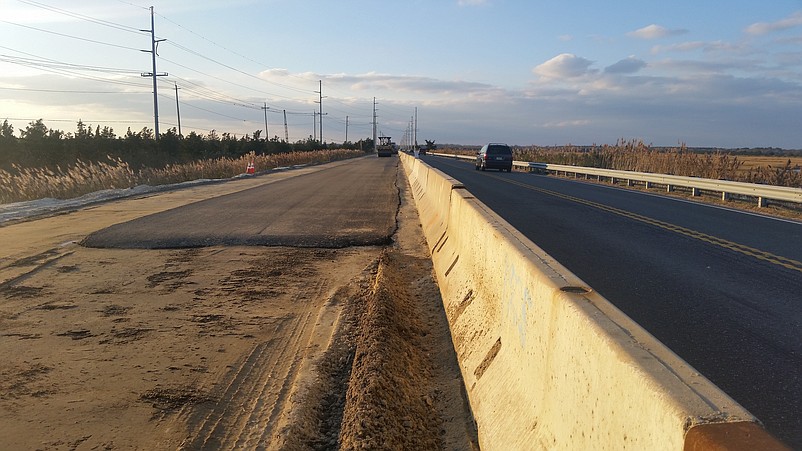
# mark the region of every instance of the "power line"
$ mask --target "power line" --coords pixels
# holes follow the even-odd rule
[[[266,66],[266,65],[258,61],[252,59],[233,50],[227,48],[209,39],[202,35],[195,32],[162,15],[157,13],[161,17],[169,22],[190,33],[220,48],[251,62],[258,64],[262,66]]]
[[[114,91],[97,91],[75,90],[66,90],[44,89],[20,88],[4,87],[0,87],[0,89],[5,90],[19,91],[28,92],[26,91],[35,92],[62,93],[89,94],[135,94],[139,95],[142,92],[138,92],[130,91],[132,92]]]
[[[182,102],[183,105],[195,109],[207,112],[208,113],[235,120],[245,122],[248,120],[217,112],[189,103]],[[168,96],[163,94],[159,94],[159,96],[171,99],[172,101],[172,98]]]
[[[36,121],[41,120],[44,122],[70,122],[77,123],[78,121],[74,119],[56,119],[48,118],[50,119],[38,118],[29,118],[9,117],[4,119],[11,121]],[[80,119],[80,121],[86,124],[95,123],[95,124],[110,123],[121,123],[128,124],[137,122],[144,123],[140,121],[122,120],[86,120]]]
[[[0,54],[0,61],[24,65],[43,67],[65,69],[73,69],[97,72],[125,74],[134,74],[140,72],[132,69],[126,69],[97,66],[83,65],[72,63],[61,62],[48,59],[36,58],[26,58]]]
[[[270,95],[270,93],[259,91],[247,86],[239,84],[221,77],[219,77],[197,70],[163,57],[160,57],[162,61],[165,61],[176,65],[183,68],[211,78],[239,87],[254,91],[262,94],[266,94]]]
[[[131,47],[99,41],[95,40],[57,32],[26,25],[24,25],[4,20],[0,20],[0,22],[12,25],[37,31],[41,32],[69,38],[79,40],[96,44],[129,50],[136,51],[140,50]]]
[[[162,15],[157,13],[161,17],[182,29],[228,52],[246,60],[266,68],[270,69],[270,66],[262,62],[253,59],[228,48],[184,26]],[[307,94],[308,90],[306,90],[283,84],[266,80],[261,78],[255,77],[261,81],[287,89]],[[290,74],[288,75],[301,80],[308,81],[306,78],[300,77]],[[201,57],[208,59],[205,55],[196,54]],[[212,59],[212,62],[219,63],[218,61]],[[188,51],[192,52],[191,50],[187,49]]]
[[[175,79],[182,81],[182,89],[191,94],[196,98],[207,100],[224,104],[242,107],[252,109],[261,109],[255,104],[226,95],[202,86],[189,80],[174,75],[166,78],[164,81],[170,83],[175,83]],[[194,88],[187,86],[189,85],[194,86]]]
[[[122,80],[117,80],[90,76],[73,71],[64,69],[43,67],[39,65],[31,63],[15,62],[10,62],[10,63],[28,67],[32,67],[44,72],[54,73],[54,74],[71,76],[83,79],[102,82],[103,83],[115,84],[138,87],[143,87],[143,85],[131,82],[127,82]]]
[[[296,91],[300,93],[314,93],[314,91],[305,90],[272,82],[269,81],[221,62],[215,59],[210,58],[202,54],[190,49],[171,40],[166,41],[177,48],[216,64],[239,73],[246,76],[262,82],[272,84],[287,89]]]
[[[85,73],[103,73],[129,75],[139,71],[73,64],[49,59],[24,58],[1,55],[0,61],[24,66],[64,76],[74,76],[89,80],[145,88],[145,85],[121,79],[94,77]],[[264,114],[285,112],[290,115],[309,116],[314,114],[307,112],[291,111],[264,103],[264,107],[250,100],[242,100],[205,87],[198,83],[173,75],[171,79],[181,80],[182,87],[185,91],[182,97],[195,98],[255,110],[264,108]],[[140,30],[121,24],[54,7],[32,0],[18,0],[22,3],[77,19],[127,32],[139,34],[149,31],[153,45],[163,39],[156,40],[153,26],[155,11],[123,0],[117,0],[123,3],[151,11],[151,30]],[[270,81],[209,57],[202,53],[171,40],[166,42],[183,51],[255,80],[303,94],[316,93],[320,99],[322,113],[322,80],[319,81],[321,91],[308,90]],[[260,90],[251,84],[247,85],[234,82],[230,79],[209,74],[165,58],[160,58],[166,62],[199,74],[205,77],[212,78],[246,90],[273,97],[283,98],[294,101],[303,101],[298,99]],[[1,22],[59,36],[130,50],[139,51],[138,49],[85,38],[77,36],[0,20]],[[264,64],[224,47],[160,14],[162,18],[216,46],[231,54],[260,65]],[[347,103],[331,97],[330,102],[345,106],[345,109],[329,108],[353,119],[360,116],[354,112],[359,108],[352,102]],[[113,93],[99,90],[29,90],[33,92]],[[154,80],[153,86],[154,96],[154,112],[155,128],[158,132],[157,106],[158,98],[157,90],[158,80]],[[193,105],[184,101],[186,106],[239,121],[241,119]],[[152,58],[154,62],[154,70],[148,75],[156,79],[155,68],[156,46],[152,45]],[[342,118],[330,117],[332,121],[339,124],[343,123]],[[358,122],[349,122],[356,128],[363,126]],[[309,82],[308,77],[291,76]],[[39,58],[21,51],[10,49],[15,52]],[[322,140],[322,114],[320,134]],[[174,87],[178,87],[177,82],[173,81]]]
[[[105,26],[132,33],[141,34],[140,30],[129,26],[95,18],[78,13],[72,12],[31,0],[18,0],[19,2],[54,12]]]
[[[122,0],[118,0],[118,2],[131,6],[145,10],[147,10],[150,8],[145,6],[135,4],[133,3]]]

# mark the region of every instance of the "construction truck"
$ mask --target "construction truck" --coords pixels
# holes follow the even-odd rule
[[[395,148],[395,144],[391,142],[391,137],[387,136],[380,136],[378,145],[376,147],[378,157],[389,157],[396,152]]]

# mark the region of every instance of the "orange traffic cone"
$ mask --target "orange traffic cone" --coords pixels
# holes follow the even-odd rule
[[[255,172],[255,167],[254,162],[252,159],[248,164],[246,168],[246,174],[254,174]]]

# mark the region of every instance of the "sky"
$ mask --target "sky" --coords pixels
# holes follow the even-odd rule
[[[160,132],[178,126],[179,113],[183,133],[249,135],[264,132],[267,113],[269,137],[285,138],[284,113],[290,142],[320,137],[321,107],[323,141],[337,143],[372,137],[374,98],[378,133],[401,143],[409,140],[417,112],[417,142],[475,145],[496,141],[516,145],[614,144],[618,139],[639,140],[652,145],[731,148],[774,147],[802,150],[802,0],[704,2],[685,0],[548,1],[530,0],[169,0],[143,4],[137,0],[0,0],[0,121],[7,119],[18,132],[40,117],[48,127],[74,133],[77,122],[112,128],[118,136],[154,127],[152,78],[141,76],[152,72],[151,5],[157,46],[158,100]]]

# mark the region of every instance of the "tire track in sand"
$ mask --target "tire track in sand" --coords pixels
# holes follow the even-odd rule
[[[321,279],[315,285],[303,288],[293,295],[292,302],[296,305],[309,305],[296,314],[289,314],[276,324],[276,336],[285,338],[276,338],[257,344],[228,374],[225,381],[219,384],[225,387],[216,406],[190,432],[191,441],[183,445],[182,449],[263,449],[268,447],[280,416],[288,406],[289,396],[298,376],[300,364],[305,360],[306,349],[315,331],[316,320],[326,305],[323,295],[328,286],[326,279]],[[291,361],[290,366],[281,363]]]

